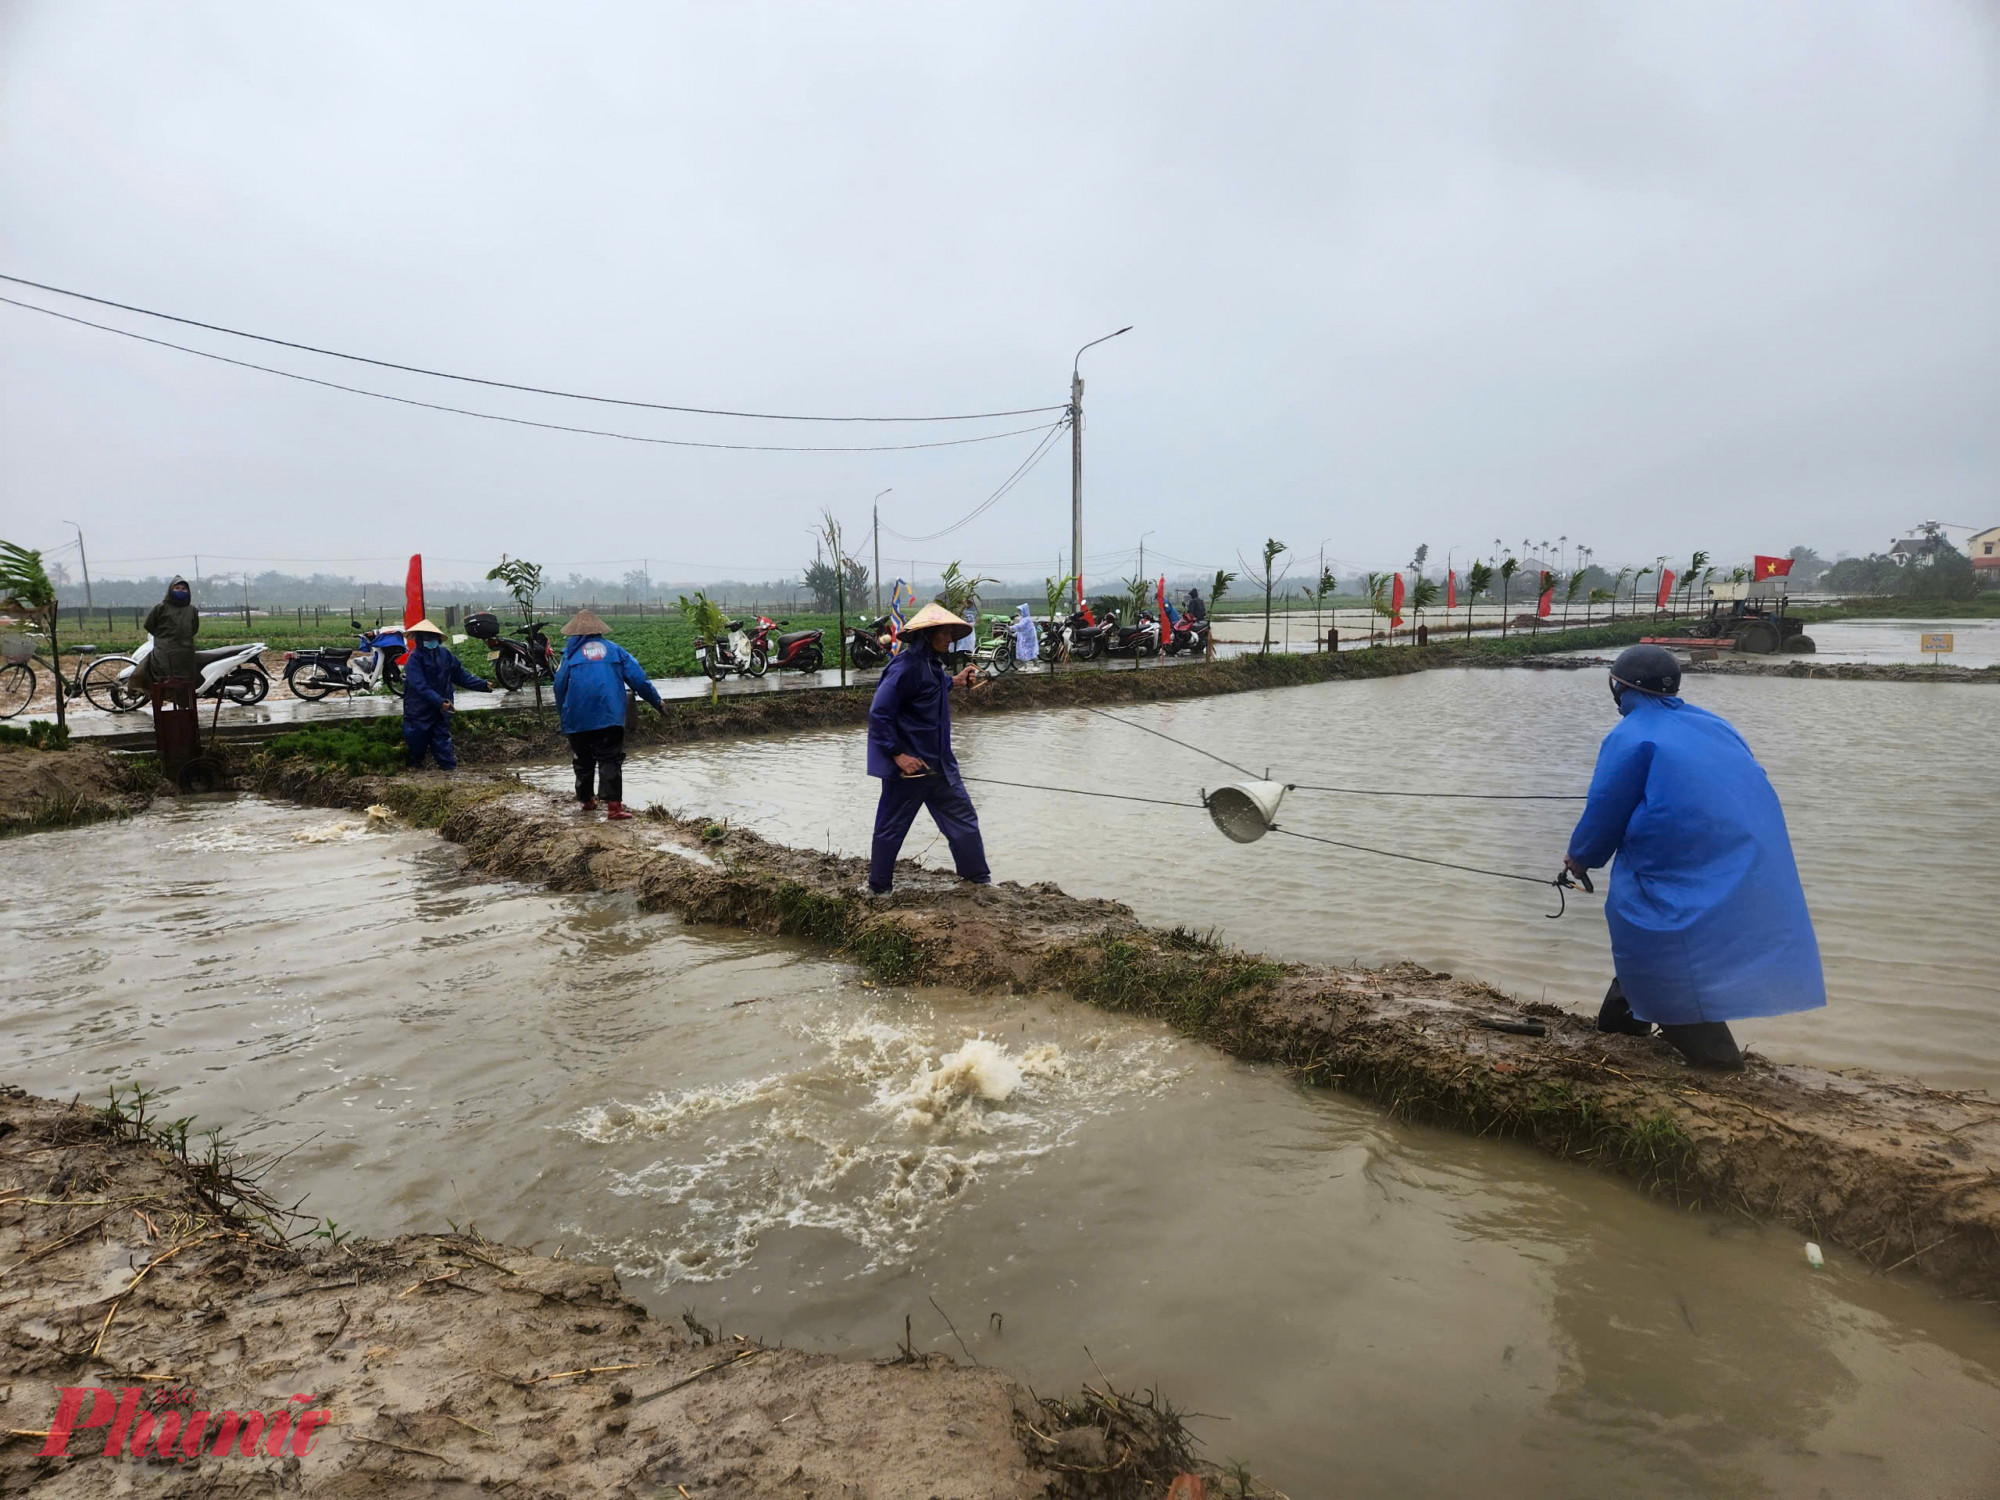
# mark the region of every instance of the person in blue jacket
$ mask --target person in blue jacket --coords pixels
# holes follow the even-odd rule
[[[992,883],[976,812],[963,783],[950,742],[949,689],[970,686],[977,668],[969,665],[955,675],[948,673],[943,657],[968,628],[964,621],[934,602],[921,609],[901,630],[902,649],[892,658],[876,688],[868,718],[867,773],[882,780],[873,837],[867,893],[880,897],[892,888],[896,858],[919,809],[926,807],[948,842],[959,877],[979,885]]]
[[[631,818],[621,799],[627,686],[661,712],[661,697],[636,660],[623,648],[605,638],[607,626],[588,608],[579,610],[562,629],[567,642],[552,685],[562,728],[570,742],[577,798],[585,814],[595,811],[599,791],[606,802],[608,821]]]
[[[1564,864],[1575,875],[1616,858],[1605,906],[1616,972],[1599,1017],[1599,1029],[1644,1035],[1657,1023],[1668,1041],[1695,1065],[1740,1070],[1743,1059],[1726,1022],[1817,1008],[1826,1002],[1821,960],[1778,796],[1741,736],[1721,717],[1681,700],[1679,662],[1663,647],[1643,645],[1624,650],[1610,669],[1611,690],[1622,718],[1601,747],[1585,810],[1573,833]]]
[[[405,669],[403,728],[408,764],[412,769],[421,768],[428,752],[441,770],[453,770],[457,764],[450,733],[450,716],[455,712],[454,686],[482,692],[491,691],[487,681],[468,672],[455,653],[444,647],[443,632],[426,617],[406,631],[411,644]]]

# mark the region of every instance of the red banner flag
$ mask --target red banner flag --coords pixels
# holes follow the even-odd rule
[[[1392,629],[1403,624],[1402,608],[1405,598],[1405,586],[1403,577],[1399,571],[1394,576],[1391,599],[1391,623]]]
[[[1774,577],[1788,576],[1792,570],[1794,559],[1760,555],[1755,555],[1754,560],[1753,577],[1758,580]]]
[[[426,618],[421,554],[413,554],[410,559],[406,579],[406,599],[403,623],[405,630]]]
[[[1552,585],[1545,588],[1538,599],[1537,614],[1539,618],[1547,618],[1551,615],[1554,590]]]
[[[1162,642],[1166,640],[1169,630],[1170,624],[1165,591],[1164,574],[1157,581],[1156,600],[1158,611],[1158,621]]]
[[[1455,570],[1448,570],[1447,595],[1447,609],[1455,608],[1456,602],[1456,577]]]
[[[1664,608],[1667,604],[1676,576],[1672,570],[1668,569],[1663,571],[1656,600],[1656,608]]]

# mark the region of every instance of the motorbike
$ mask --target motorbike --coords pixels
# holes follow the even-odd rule
[[[359,648],[319,648],[287,653],[284,677],[294,697],[310,701],[322,699],[337,691],[371,693],[383,687],[400,697],[404,679],[399,661],[406,649],[406,638],[400,626],[371,630],[352,618],[349,625],[357,634]]]
[[[483,611],[466,616],[466,631],[470,635],[485,642],[495,681],[502,690],[514,691],[536,680],[552,681],[559,662],[546,633],[547,622],[530,621],[517,636],[500,635],[498,618],[490,612]]]
[[[1160,651],[1160,636],[1158,624],[1149,613],[1141,613],[1131,625],[1119,625],[1113,620],[1110,629],[1103,638],[1103,648],[1107,654],[1131,654],[1135,659],[1157,655]]]
[[[196,651],[198,678],[197,697],[217,699],[245,706],[260,702],[269,693],[270,679],[261,664],[262,654],[269,648],[261,641]],[[151,658],[154,642],[150,638],[131,655],[131,664],[116,678],[119,685],[127,684],[137,669]],[[149,701],[148,696],[127,690],[113,691],[114,712],[130,712]]]
[[[712,641],[698,641],[695,650],[697,664],[706,675],[717,681],[730,674],[763,677],[769,664],[765,646],[754,641],[746,631],[747,620],[727,621],[727,635]]]
[[[1186,654],[1204,657],[1209,650],[1210,626],[1206,619],[1196,620],[1184,615],[1166,635],[1161,645],[1162,655]]]
[[[817,629],[786,631],[789,621],[773,621],[759,616],[757,630],[751,636],[750,645],[753,652],[762,650],[770,662],[781,670],[817,671],[824,665],[823,641],[825,632]],[[770,633],[774,629],[782,632],[773,640]]]
[[[849,627],[847,644],[849,664],[858,669],[879,667],[886,664],[889,658],[891,642],[889,638],[890,616],[883,615],[867,626],[857,624]]]
[[[1118,629],[1116,612],[1108,613],[1105,618],[1093,624],[1079,611],[1070,616],[1066,624],[1071,658],[1076,661],[1091,661],[1105,650],[1107,639]]]

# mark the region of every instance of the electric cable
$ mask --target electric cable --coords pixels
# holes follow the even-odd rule
[[[1348,795],[1463,800],[1588,801],[1587,794],[1538,794],[1438,792],[1406,790],[1370,789],[1292,783],[1287,785],[1287,790],[1313,791]]]
[[[1215,761],[1255,780],[1267,779],[1258,773],[1225,758],[1178,739],[1161,731],[1120,718],[1103,710],[1083,705],[1085,712],[1094,713],[1130,728],[1154,735],[1187,750]]]
[[[739,444],[646,436],[542,421],[473,410],[357,387],[239,359],[156,338],[2,296],[1,303],[138,341],[226,364],[393,403],[513,425],[653,445],[732,451],[819,453],[908,451],[975,444],[1030,433],[1059,431],[1067,419],[1061,419],[1046,429],[1038,426],[957,439],[905,444],[828,446]]]
[[[785,414],[697,407],[596,395],[477,377],[352,354],[188,318],[0,273],[2,281],[149,317],[276,346],[383,368],[494,388],[596,403],[672,412],[760,420],[815,422],[919,423],[981,420],[1068,410],[1067,403],[1037,407],[962,414],[914,416],[844,416]]]
[[[1028,474],[1051,449],[1056,439],[1068,424],[1066,417],[1049,428],[1035,450],[996,490],[964,517],[939,531],[921,536],[908,536],[886,526],[881,528],[899,540],[915,543],[930,542],[955,532],[976,519],[995,504]]]

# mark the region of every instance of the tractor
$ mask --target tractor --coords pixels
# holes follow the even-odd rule
[[[1701,644],[1721,646],[1733,643],[1733,649],[1742,654],[1813,653],[1817,648],[1812,638],[1804,633],[1804,623],[1787,613],[1788,599],[1777,579],[1758,583],[1710,584],[1708,613],[1689,627],[1688,635],[1702,638]]]

